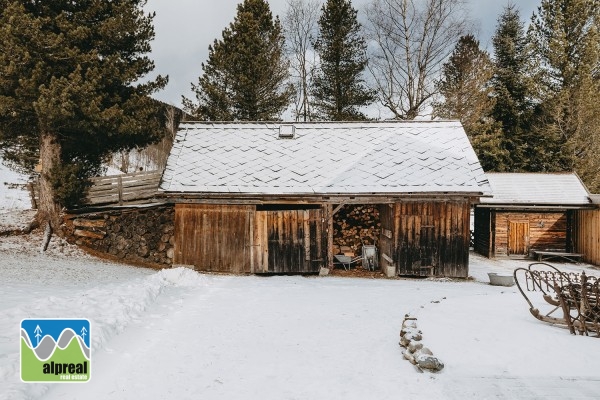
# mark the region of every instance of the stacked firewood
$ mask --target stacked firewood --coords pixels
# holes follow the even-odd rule
[[[334,233],[334,254],[345,254],[350,256],[361,254],[361,249],[363,242],[366,244],[376,244],[379,237],[381,226],[378,207],[373,205],[344,205],[336,214],[333,221]]]

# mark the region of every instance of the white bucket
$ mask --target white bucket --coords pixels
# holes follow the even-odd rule
[[[490,284],[496,286],[508,286],[506,287],[512,286],[515,284],[513,275],[499,275],[496,273],[488,273]]]

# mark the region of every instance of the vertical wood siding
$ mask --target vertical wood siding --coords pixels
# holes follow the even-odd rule
[[[600,210],[579,210],[575,212],[574,221],[575,230],[574,233],[575,251],[584,255],[583,260],[591,264],[600,265]]]
[[[395,258],[397,262],[400,275],[429,276],[467,277],[468,273],[470,204],[467,200],[448,202],[405,202],[396,204],[394,212],[395,230]]]
[[[489,208],[484,208],[476,207],[474,214],[475,221],[474,222],[474,250],[478,253],[487,257],[492,257],[491,246],[491,214]]]
[[[531,250],[544,250],[548,249],[562,251],[567,251],[567,212],[541,212],[536,213],[520,212],[507,212],[497,211],[492,213],[492,218],[495,218],[495,241],[493,245],[494,254],[497,256],[506,256],[512,254],[525,254]],[[518,244],[514,241],[518,240],[518,232],[509,233],[509,228],[513,224],[523,224],[528,225],[529,229],[527,251],[519,253]],[[513,240],[512,247],[509,241],[509,235]],[[520,229],[515,225],[515,229]],[[525,235],[522,231],[520,235]]]
[[[175,208],[175,245],[174,264],[194,265],[196,269],[206,271],[241,273],[317,273],[327,260],[327,236],[323,234],[323,213],[321,209],[304,209],[257,211],[255,206],[223,205],[192,205],[178,204]]]
[[[381,227],[380,237],[378,242],[379,246],[379,264],[382,268],[382,269],[388,266],[395,266],[394,259],[395,250],[394,233],[394,225],[395,221],[394,206],[393,204],[384,204],[379,207],[379,212]]]
[[[267,270],[264,269],[265,265],[263,260],[262,270],[257,272],[280,273],[317,273],[327,260],[323,252],[323,245],[321,232],[322,222],[322,210],[318,209],[305,210],[257,211],[257,220],[266,220],[266,231],[267,237],[258,238],[260,245],[265,246],[265,238],[267,249]],[[263,234],[266,233],[263,227]]]
[[[508,231],[508,253],[518,255],[527,255],[529,251],[530,245],[530,237],[529,222],[517,222],[509,220]]]
[[[174,264],[194,265],[197,269],[205,271],[243,273],[251,273],[251,223],[254,216],[254,208],[250,206],[193,205],[177,204],[175,208],[175,245]]]

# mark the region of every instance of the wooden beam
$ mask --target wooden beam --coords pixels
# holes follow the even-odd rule
[[[327,267],[331,269],[333,268],[333,212],[331,204],[326,204],[325,206],[327,218],[326,217],[327,227]]]
[[[331,216],[332,218],[334,214],[335,215],[344,205],[344,202],[343,202],[337,206],[332,212],[332,216]]]

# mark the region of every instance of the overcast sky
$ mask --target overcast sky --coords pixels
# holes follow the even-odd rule
[[[154,21],[156,37],[152,44],[153,51],[150,57],[155,61],[157,74],[169,75],[169,85],[154,97],[177,106],[181,106],[181,95],[192,98],[191,83],[196,83],[202,71],[201,64],[208,58],[208,46],[216,39],[221,37],[222,30],[232,22],[236,12],[236,7],[240,0],[149,0],[146,9],[157,12]],[[471,17],[477,24],[479,37],[481,44],[491,50],[490,39],[495,30],[497,18],[509,1],[505,0],[468,0]],[[541,0],[513,0],[521,12],[521,18],[528,23],[532,14],[536,10]],[[273,15],[284,16],[287,0],[269,0]],[[354,0],[353,3],[360,13],[369,0]]]

